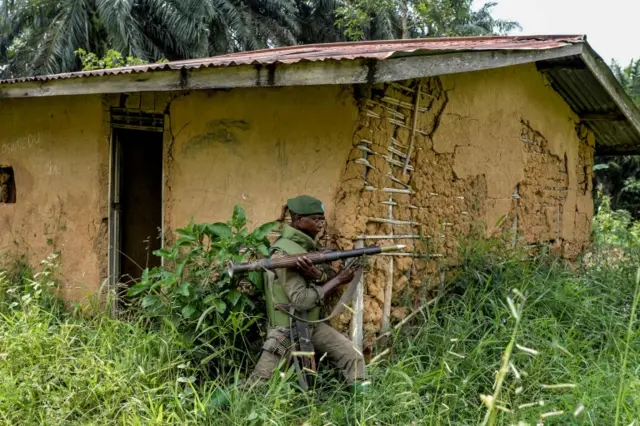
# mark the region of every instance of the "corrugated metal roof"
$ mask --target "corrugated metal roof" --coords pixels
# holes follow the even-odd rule
[[[166,71],[196,70],[203,68],[221,68],[245,65],[267,66],[277,64],[287,65],[305,62],[372,60],[381,61],[393,58],[417,57],[462,51],[452,72],[465,72],[522,63],[523,51],[526,57],[525,62],[536,62],[540,71],[546,75],[552,86],[595,133],[597,152],[603,154],[640,153],[640,112],[632,103],[601,58],[591,50],[584,35],[548,35],[544,36],[507,36],[439,38],[323,44],[285,47],[158,64],[22,78],[0,81],[0,95],[20,97],[37,96],[52,96],[59,92],[52,89],[59,85],[58,80],[84,79],[72,94],[122,92],[122,86],[109,87],[110,82],[99,77]],[[154,81],[135,77],[134,86],[126,86],[132,91],[157,90]],[[428,74],[423,61],[414,64],[415,77],[440,74]],[[244,79],[255,79],[255,75],[245,72],[231,87],[246,87]],[[335,75],[329,70],[324,84],[338,84]],[[341,84],[363,83],[343,74]],[[208,80],[196,88],[215,87],[215,81]],[[505,54],[488,57],[480,52],[500,51]],[[164,90],[177,90],[182,86],[169,84]],[[149,81],[144,90],[139,88],[140,81]],[[483,68],[478,68],[476,62],[484,60]],[[478,59],[474,56],[465,52],[478,52]],[[308,84],[297,80],[293,84]],[[519,56],[520,62],[510,60]]]
[[[392,57],[418,53],[441,53],[445,51],[520,50],[540,50],[556,48],[584,41],[584,36],[576,35],[521,36],[501,36],[438,38],[338,43],[293,46],[237,53],[205,58],[201,58],[157,64],[152,64],[120,68],[29,77],[6,80],[0,80],[0,84],[8,84],[35,81],[45,81],[96,76],[144,73],[152,71],[192,69],[262,64],[289,64],[307,61],[370,59],[383,60]]]
[[[626,119],[625,115],[610,93],[601,83],[591,69],[577,56],[538,62],[537,67],[547,78],[553,87],[564,99],[578,116],[582,118],[587,126],[595,132],[598,154],[625,153],[640,153],[640,136],[637,129],[630,120]],[[640,114],[636,107],[635,114]]]

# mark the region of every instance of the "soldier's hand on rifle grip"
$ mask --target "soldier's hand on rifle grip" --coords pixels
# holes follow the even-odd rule
[[[346,268],[341,269],[336,276],[336,279],[342,284],[350,283],[353,278],[355,273],[354,269],[350,267],[346,267]]]
[[[296,262],[296,266],[298,270],[301,274],[307,278],[317,282],[323,279],[323,272],[319,269],[305,256],[302,257],[298,258]]]

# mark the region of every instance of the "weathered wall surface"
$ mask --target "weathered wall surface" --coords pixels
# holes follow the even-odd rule
[[[187,224],[191,217],[198,221],[228,220],[235,204],[243,204],[253,225],[276,219],[287,198],[302,193],[313,194],[325,201],[330,217],[333,210],[333,202],[348,153],[358,111],[350,88],[336,86],[181,93],[145,93],[141,94],[12,100],[0,101],[0,166],[13,166],[17,188],[17,203],[0,205],[0,253],[27,253],[29,262],[35,265],[50,252],[61,251],[62,296],[69,301],[86,301],[86,296],[95,294],[107,276],[110,107],[124,107],[131,111],[165,113],[164,162],[164,210],[166,238],[171,241],[171,231]]]
[[[373,333],[407,314],[402,305],[420,305],[428,296],[428,291],[439,283],[440,272],[455,262],[457,242],[469,234],[489,236],[501,231],[516,231],[519,244],[549,243],[568,257],[578,253],[588,242],[592,212],[591,183],[594,148],[594,136],[579,125],[577,117],[532,65],[374,86],[363,97],[349,161],[345,169],[337,199],[337,244],[350,249],[355,241],[406,244],[414,255],[379,256],[372,260],[366,280],[364,329]],[[349,320],[348,312],[334,322],[343,327]]]
[[[171,231],[187,224],[191,216],[198,222],[228,220],[234,205],[242,203],[254,225],[276,219],[286,198],[302,193],[313,194],[327,203],[331,234],[340,248],[352,248],[354,241],[407,244],[410,254],[375,257],[366,278],[365,329],[372,333],[406,315],[405,305],[420,305],[439,281],[439,273],[455,262],[457,240],[476,231],[484,236],[517,229],[520,244],[548,242],[569,257],[579,252],[587,242],[592,213],[591,184],[594,144],[593,135],[578,124],[578,118],[531,65],[353,89],[341,86],[239,89],[228,91],[153,94],[149,93],[128,96],[50,98],[0,101],[0,164],[14,167],[18,203],[0,205],[0,252],[20,247],[35,262],[56,249],[62,252],[65,298],[76,301],[96,291],[107,273],[107,233],[109,106],[165,113],[164,160],[164,215],[166,236],[170,239]],[[339,327],[350,321],[348,313],[335,321]]]
[[[277,219],[287,198],[303,193],[312,194],[324,201],[330,216],[341,173],[347,160],[353,132],[353,125],[358,113],[351,90],[337,86],[246,89],[211,92],[196,92],[174,99],[170,106],[170,131],[173,137],[169,151],[167,168],[171,171],[166,184],[165,210],[170,229],[185,226],[193,216],[196,221],[228,221],[235,204],[243,205],[254,225]]]
[[[449,101],[433,139],[434,151],[441,154],[452,153],[455,159],[454,172],[460,178],[484,174],[487,181],[487,200],[485,217],[488,233],[494,231],[500,218],[505,217],[503,224],[512,227],[513,221],[518,217],[517,231],[525,243],[550,242],[570,258],[578,253],[588,241],[592,211],[591,183],[594,148],[594,137],[578,124],[579,120],[566,103],[550,86],[533,64],[495,70],[488,72],[449,76],[442,79]]]
[[[108,158],[108,126],[103,123],[104,109],[101,96],[78,96],[35,99],[0,100],[0,166],[13,166],[16,188],[16,204],[0,204],[0,253],[16,253],[28,255],[28,261],[35,265],[51,253],[60,251],[62,294],[67,301],[80,301],[99,290],[102,264],[106,265]]]

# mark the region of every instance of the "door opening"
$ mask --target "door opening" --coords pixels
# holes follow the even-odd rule
[[[144,269],[160,265],[160,259],[152,253],[162,247],[162,164],[163,136],[162,132],[119,128],[113,128],[112,173],[112,208],[110,273],[113,283],[118,285],[118,299],[122,302],[129,286],[140,278]]]

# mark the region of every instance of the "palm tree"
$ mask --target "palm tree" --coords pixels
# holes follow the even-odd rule
[[[485,4],[478,10],[473,10],[473,0],[342,0],[338,12],[339,17],[338,21],[343,27],[347,35],[354,39],[379,39],[445,36],[469,36],[499,34],[505,34],[520,27],[516,21],[503,20],[494,18],[491,13],[496,4],[491,2]]]
[[[209,25],[207,35],[207,55],[241,51],[295,44],[297,43],[296,35],[299,31],[295,0],[203,0],[212,3],[208,10],[209,14],[206,19]],[[190,0],[196,3],[200,0]]]
[[[346,40],[344,34],[335,24],[337,14],[337,10],[340,5],[339,0],[295,0],[297,11],[297,18],[300,28],[296,41],[300,44],[325,43],[342,41]]]
[[[635,103],[640,105],[640,59],[636,60],[632,59],[629,65],[624,69],[614,60],[611,66],[612,70],[617,78]]]
[[[125,55],[151,62],[163,58],[175,60],[285,45],[354,40],[367,40],[435,36],[474,35],[504,33],[518,27],[516,22],[494,19],[490,13],[495,3],[488,3],[475,12],[472,8],[472,0],[0,0],[0,78],[73,71],[79,69],[80,63],[74,52],[79,48],[101,57],[111,48]]]
[[[161,58],[178,59],[201,57],[214,54],[261,48],[295,43],[298,25],[294,0],[0,0],[0,63],[6,62],[4,77],[65,72],[76,70],[79,64],[74,51],[79,48],[101,55],[109,48],[119,51],[124,55],[154,61]]]

